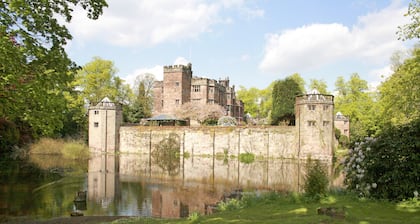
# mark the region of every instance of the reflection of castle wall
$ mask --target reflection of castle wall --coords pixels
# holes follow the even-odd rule
[[[250,189],[265,189],[297,191],[301,189],[303,182],[305,163],[300,161],[282,159],[263,161],[255,161],[249,164],[245,164],[238,161],[238,159],[228,159],[224,161],[221,159],[214,159],[211,157],[191,156],[189,159],[181,158],[180,166],[181,172],[175,176],[170,175],[159,167],[153,164],[148,162],[148,155],[121,154],[121,163],[120,174],[123,176],[145,176],[157,181],[176,181],[181,180],[181,184],[183,183],[212,186],[217,189],[219,185],[226,189],[232,189],[239,186]]]
[[[118,179],[119,165],[117,156],[101,154],[100,155],[92,156],[88,163],[89,168],[88,177],[88,194],[89,200],[101,201],[105,207],[107,202],[114,200],[118,191],[118,185],[119,181]]]

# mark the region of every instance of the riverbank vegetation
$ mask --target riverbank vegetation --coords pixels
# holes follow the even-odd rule
[[[54,155],[59,155],[65,158],[70,159],[81,159],[89,157],[89,150],[88,146],[84,143],[80,141],[72,140],[55,139],[49,138],[42,138],[35,143],[31,144],[29,148],[29,154]]]
[[[420,216],[420,204],[417,197],[405,202],[396,203],[394,202],[361,198],[356,195],[343,192],[334,192],[318,201],[308,200],[305,196],[292,193],[282,193],[250,194],[239,201],[235,201],[224,210],[210,215],[204,216],[193,213],[188,218],[180,219],[169,219],[171,220],[148,218],[136,218],[122,219],[112,222],[113,223],[200,223],[403,223],[417,223]]]

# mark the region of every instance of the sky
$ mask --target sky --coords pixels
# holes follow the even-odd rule
[[[117,75],[132,85],[137,76],[146,73],[153,73],[156,79],[161,80],[163,76],[163,66],[168,65],[192,63],[193,75],[212,79],[229,78],[231,85],[263,89],[276,80],[281,79],[298,72],[309,85],[310,79],[325,80],[330,91],[334,91],[336,78],[342,75],[347,81],[352,73],[357,73],[373,88],[391,74],[391,56],[398,51],[406,51],[413,47],[413,41],[404,42],[397,39],[397,27],[409,23],[409,18],[403,16],[407,11],[409,0],[173,0],[107,0],[109,5],[98,20],[89,20],[83,10],[76,9],[71,23],[67,25],[73,37],[66,47],[67,54],[79,65],[83,66],[97,56],[113,62],[118,71]]]

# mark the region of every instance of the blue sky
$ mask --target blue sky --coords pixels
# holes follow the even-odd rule
[[[311,79],[325,80],[332,92],[337,76],[343,76],[347,79],[353,73],[357,73],[372,86],[378,85],[390,73],[390,58],[394,52],[407,50],[413,46],[413,42],[404,42],[397,40],[396,32],[398,26],[410,22],[404,15],[408,6],[409,0],[225,0],[108,0],[109,7],[104,10],[104,14],[96,21],[88,20],[82,10],[76,10],[72,22],[68,26],[74,38],[66,47],[69,56],[80,65],[90,62],[94,56],[113,61],[120,77],[129,83],[133,83],[136,76],[145,73],[153,73],[158,80],[162,78],[162,66],[166,65],[192,63],[193,75],[216,79],[228,77],[234,86],[265,88],[273,81],[298,72],[308,84]]]

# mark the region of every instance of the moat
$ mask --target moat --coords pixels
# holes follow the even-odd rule
[[[79,210],[85,215],[126,216],[140,216],[169,218],[186,217],[193,212],[199,212],[203,214],[210,212],[209,207],[216,204],[227,193],[237,189],[256,191],[300,191],[303,185],[305,166],[303,161],[274,159],[247,161],[241,161],[237,158],[227,157],[194,156],[165,160],[155,158],[151,155],[137,154],[122,154],[118,156],[101,154],[93,154],[89,160],[76,162],[72,161],[66,162],[60,158],[52,156],[34,156],[28,161],[22,162],[3,159],[1,163],[0,216],[12,216],[42,218],[69,216],[72,211]],[[87,191],[86,203],[74,203],[76,192]]]

